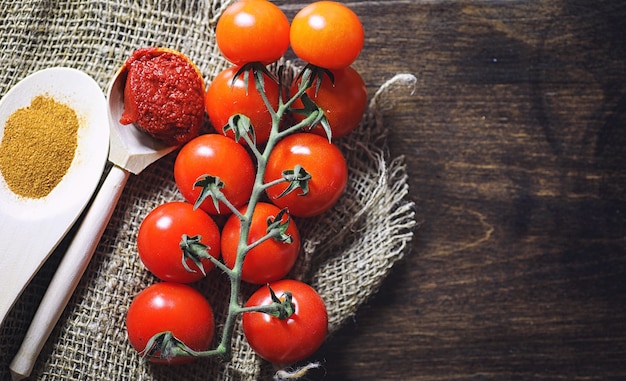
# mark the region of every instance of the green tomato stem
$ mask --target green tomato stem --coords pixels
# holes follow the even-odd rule
[[[226,205],[233,214],[237,215],[240,219],[243,218],[243,217],[239,211],[225,196],[221,191],[218,191],[217,197],[218,201],[220,201]]]
[[[237,316],[246,311],[260,311],[275,312],[278,307],[274,303],[270,305],[251,308],[242,308],[239,300],[243,262],[246,253],[260,242],[248,246],[248,240],[252,218],[256,205],[261,198],[267,187],[286,180],[281,179],[264,184],[264,176],[268,159],[276,143],[285,136],[300,130],[309,123],[313,121],[315,117],[309,117],[282,132],[280,130],[280,122],[291,106],[306,90],[306,86],[299,86],[298,91],[289,99],[284,104],[279,96],[279,107],[274,110],[263,88],[259,86],[257,88],[272,118],[272,125],[268,140],[262,152],[259,151],[257,146],[247,137],[247,141],[257,158],[257,170],[254,184],[246,212],[243,216],[239,215],[241,226],[236,260],[232,270],[227,272],[230,279],[231,289],[228,313],[224,324],[224,328],[219,346],[227,351],[221,355],[229,355],[232,341],[233,332]],[[267,234],[262,240],[271,238],[271,234]],[[254,81],[257,86],[258,81]]]
[[[258,70],[255,73],[255,84],[272,118],[272,124],[269,138],[262,152],[258,148],[253,140],[246,133],[243,137],[256,157],[257,161],[257,168],[252,192],[244,215],[229,202],[222,192],[217,192],[216,198],[224,203],[239,219],[241,225],[236,260],[232,270],[214,257],[208,256],[212,263],[229,277],[230,283],[230,293],[228,310],[219,344],[215,349],[204,351],[194,351],[188,348],[181,342],[182,347],[176,351],[183,356],[206,357],[219,356],[226,360],[232,356],[232,344],[234,329],[238,316],[246,312],[262,312],[274,315],[285,310],[285,304],[277,302],[262,306],[243,307],[240,300],[241,277],[244,258],[250,250],[265,241],[277,236],[276,231],[271,231],[254,243],[248,244],[251,223],[253,214],[257,204],[267,188],[287,180],[283,178],[264,183],[264,176],[269,156],[277,143],[286,136],[301,130],[315,121],[317,115],[310,115],[300,122],[280,132],[281,121],[294,102],[304,94],[308,87],[304,85],[298,86],[298,91],[285,102],[279,96],[279,106],[274,110],[264,90],[263,79],[259,80],[257,76],[263,76],[262,71]],[[302,84],[312,74],[305,67],[305,72],[302,78]]]
[[[267,305],[257,306],[242,307],[238,308],[238,313],[260,312],[263,313],[273,314],[278,311],[281,307],[280,303],[273,302],[273,303]]]
[[[211,255],[210,254],[207,258],[218,268],[225,273],[230,277],[232,272],[232,270],[223,263],[216,258]]]

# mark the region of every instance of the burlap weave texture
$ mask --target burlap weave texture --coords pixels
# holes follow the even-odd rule
[[[174,152],[130,179],[88,269],[36,364],[32,379],[43,380],[256,380],[271,378],[273,367],[257,359],[238,329],[235,337],[233,361],[226,364],[214,359],[201,360],[191,365],[174,368],[147,364],[129,347],[124,326],[124,317],[132,296],[157,280],[142,267],[136,252],[135,238],[140,223],[149,211],[164,202],[182,199],[175,186],[172,174]],[[227,65],[215,46],[214,26],[217,18],[229,1],[47,1],[0,1],[0,96],[18,81],[41,68],[64,66],[80,69],[91,75],[105,90],[111,77],[134,49],[146,46],[163,46],[181,51],[194,61],[208,82]],[[361,126],[351,135],[337,142],[346,156],[350,173],[348,189],[334,209],[320,217],[297,221],[303,237],[303,251],[291,276],[313,284],[328,305],[331,333],[337,330],[379,286],[391,268],[406,252],[415,225],[412,203],[407,199],[408,189],[402,158],[391,158],[387,150],[385,136],[388,129],[383,120],[385,94],[390,88],[382,88],[372,100]],[[0,330],[0,380],[9,379],[8,364],[15,353],[67,242],[64,241],[22,296]],[[194,285],[209,299],[215,310],[219,336],[228,291],[224,276],[215,271],[205,280]],[[245,287],[243,298],[256,287]],[[397,83],[403,84],[405,78],[398,78]],[[290,63],[285,63],[288,69],[295,69]]]

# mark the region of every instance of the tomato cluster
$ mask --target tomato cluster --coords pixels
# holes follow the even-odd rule
[[[363,27],[357,15],[345,5],[332,1],[316,1],[302,8],[294,17],[290,25],[280,9],[267,0],[260,1],[240,0],[226,9],[218,21],[216,28],[216,38],[218,46],[226,59],[235,65],[218,74],[208,88],[205,104],[211,123],[219,132],[223,131],[230,117],[237,113],[245,113],[254,127],[257,142],[265,144],[271,127],[270,115],[256,88],[246,86],[241,78],[235,80],[235,75],[240,68],[249,62],[273,63],[282,57],[290,46],[294,53],[305,62],[316,67],[326,69],[327,75],[315,78],[306,95],[324,110],[334,139],[346,136],[358,125],[366,108],[367,94],[363,79],[351,66],[362,50],[364,39]],[[280,100],[279,89],[272,80],[264,80],[265,92],[272,107],[275,111]],[[298,85],[297,81],[285,93],[296,93]],[[314,132],[326,136],[320,126],[312,126]],[[293,110],[301,107],[303,101],[297,100],[293,105]],[[304,118],[297,113],[293,114],[298,121]]]
[[[224,57],[233,64],[215,77],[206,90],[204,101],[208,120],[216,131],[200,135],[180,147],[174,164],[173,177],[184,201],[168,202],[152,210],[141,223],[137,238],[138,254],[145,267],[162,281],[145,289],[132,301],[127,318],[128,337],[134,348],[158,362],[180,363],[205,355],[224,353],[209,350],[215,327],[211,307],[203,296],[189,284],[200,280],[216,267],[229,276],[232,288],[238,291],[240,281],[262,285],[243,306],[231,306],[225,330],[232,328],[231,313],[242,314],[244,336],[259,356],[273,363],[286,364],[304,359],[318,349],[327,334],[328,317],[324,301],[314,289],[302,282],[287,278],[299,254],[301,242],[296,220],[319,215],[329,210],[343,194],[348,180],[348,169],[344,156],[333,140],[347,135],[358,125],[366,106],[367,95],[363,81],[351,64],[359,56],[363,43],[363,29],[357,16],[345,5],[329,1],[314,2],[303,8],[290,23],[281,10],[267,0],[240,0],[225,9],[215,28],[217,44]],[[292,83],[284,84],[266,66],[282,57],[290,46],[296,55],[308,63]],[[223,337],[220,345],[231,342]]]

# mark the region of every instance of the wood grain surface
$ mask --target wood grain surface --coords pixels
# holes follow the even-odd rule
[[[346,380],[626,380],[626,130],[626,2],[610,0],[538,1],[393,0],[348,3],[360,16],[366,29],[366,46],[356,65],[371,92],[396,73],[414,73],[418,78],[417,91],[394,93],[395,107],[384,117],[390,131],[389,143],[391,156],[404,155],[410,177],[410,197],[416,204],[419,224],[410,253],[397,265],[380,290],[347,326],[330,339],[315,357],[324,367],[308,379]],[[302,2],[285,0],[277,2],[292,16]]]

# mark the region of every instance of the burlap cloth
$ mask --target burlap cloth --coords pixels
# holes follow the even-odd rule
[[[239,331],[235,335],[233,360],[227,364],[215,359],[204,359],[182,367],[155,366],[144,362],[128,344],[124,324],[125,314],[132,297],[155,280],[142,266],[136,253],[135,238],[141,220],[151,209],[164,202],[181,198],[173,181],[172,168],[175,152],[151,166],[138,176],[131,176],[92,262],[41,354],[31,377],[38,380],[258,380],[272,378],[273,368],[255,356]],[[134,49],[145,46],[164,46],[182,51],[196,63],[208,82],[226,66],[214,43],[215,21],[229,1],[144,1],[2,0],[0,4],[0,96],[18,81],[37,70],[53,66],[66,66],[81,69],[93,77],[105,89],[110,78]],[[303,251],[291,276],[309,282],[318,290],[328,305],[330,332],[335,332],[379,286],[391,268],[407,251],[415,223],[412,203],[407,198],[407,178],[401,158],[391,159],[386,148],[386,130],[382,117],[385,110],[385,93],[396,85],[411,84],[412,76],[400,76],[383,85],[372,100],[362,124],[356,132],[338,142],[348,161],[350,174],[347,192],[333,210],[318,218],[296,221],[304,238]],[[42,295],[67,244],[67,240],[62,243],[24,293],[0,329],[0,380],[9,380],[8,364],[17,350]],[[205,294],[215,309],[219,337],[227,290],[224,277],[215,270],[208,278],[194,285]],[[243,294],[251,292],[247,286]]]

